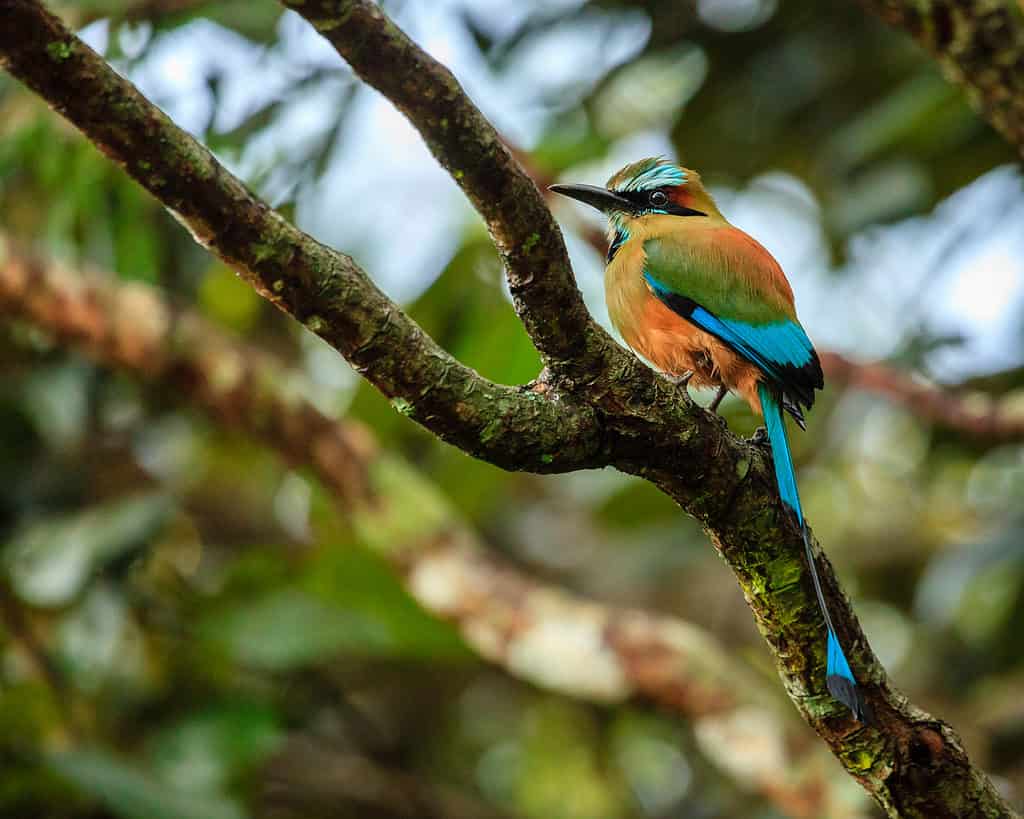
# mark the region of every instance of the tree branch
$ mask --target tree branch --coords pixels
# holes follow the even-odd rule
[[[500,562],[484,549],[477,535],[409,464],[378,449],[369,431],[357,424],[329,419],[301,396],[300,379],[271,357],[230,339],[190,310],[173,311],[156,289],[140,283],[115,283],[110,277],[78,274],[10,246],[0,256],[0,313],[26,320],[68,346],[81,350],[102,365],[118,367],[144,380],[160,384],[222,424],[241,430],[276,451],[292,466],[310,468],[337,499],[367,545],[390,560],[412,596],[429,611],[456,624],[474,651],[514,676],[579,699],[612,704],[639,697],[690,719],[703,752],[745,787],[753,788],[793,817],[860,816],[840,781],[825,773],[821,747],[798,742],[801,735],[754,675],[733,660],[712,635],[678,619],[600,605],[541,584]],[[756,755],[740,753],[747,744],[762,750]]]
[[[880,362],[864,363],[854,361],[836,352],[820,350],[819,355],[827,380],[833,385],[837,381],[851,387],[880,395],[906,408],[927,422],[962,433],[971,438],[989,444],[1024,440],[1024,407],[1015,395],[1006,397],[994,396],[980,390],[973,390],[963,393],[958,387],[925,383]],[[531,166],[527,154],[514,148],[510,148],[520,163],[542,189],[557,181]],[[607,248],[608,240],[600,230],[584,227],[580,232],[581,238],[603,256]]]
[[[535,345],[553,369],[568,361],[574,366],[601,366],[607,358],[620,358],[622,351],[589,315],[575,281],[560,230],[536,185],[521,167],[495,129],[470,100],[450,71],[418,47],[371,0],[282,0],[284,4],[308,19],[365,82],[380,91],[410,120],[440,164],[451,174],[484,220],[504,263],[516,309]]]
[[[39,94],[173,212],[198,241],[240,272],[263,296],[337,349],[402,411],[444,439],[466,451],[507,468],[552,472],[601,464],[599,432],[592,410],[569,400],[545,400],[540,393],[494,384],[453,359],[379,290],[349,256],[327,248],[288,223],[221,166],[204,147],[182,131],[35,0],[0,0],[0,64]]]
[[[977,390],[959,394],[956,387],[924,383],[883,364],[855,362],[837,353],[826,352],[821,355],[822,366],[829,378],[843,382],[852,387],[881,395],[905,407],[919,417],[933,424],[960,432],[971,438],[990,444],[1024,440],[1024,407],[1018,395],[999,397]]]
[[[604,357],[602,368],[579,360],[568,370],[557,369],[544,380],[558,393],[580,396],[600,408],[615,467],[648,478],[702,522],[719,551],[734,570],[776,659],[790,696],[851,773],[890,813],[911,816],[963,815],[979,808],[1009,812],[984,774],[972,766],[953,730],[912,706],[890,687],[884,671],[872,653],[826,559],[821,557],[823,584],[841,639],[853,649],[853,662],[882,730],[856,728],[821,689],[823,654],[819,616],[802,562],[800,532],[777,498],[765,453],[733,437],[714,420],[636,362]],[[432,105],[410,105],[408,88],[418,88],[428,100],[436,98],[418,85],[421,68],[436,64],[366,0],[309,0],[295,6],[355,65],[356,71],[410,116],[444,165],[446,152],[467,144],[494,145],[494,129],[473,118],[454,117],[440,137],[432,126],[444,117]],[[445,99],[439,108],[471,106],[454,83],[438,76]],[[474,201],[485,201],[494,181],[462,177],[460,183]],[[538,336],[536,323],[528,314],[524,323],[540,350],[546,339]],[[923,777],[944,783],[941,789],[911,784]],[[557,281],[553,284],[568,290],[572,282]],[[383,49],[392,59],[373,59]]]
[[[1024,11],[1019,6],[1019,0],[860,0],[861,4],[893,26],[907,31],[936,58],[948,79],[965,88],[972,103],[992,126],[1024,155]]]
[[[455,362],[374,288],[347,256],[334,253],[288,225],[217,165],[207,151],[180,131],[34,0],[0,0],[0,61],[58,109],[179,216],[201,242],[237,268],[264,295],[332,343],[386,394],[402,398],[417,421],[469,452],[503,466],[548,471],[609,463],[655,483],[701,523],[739,580],[793,701],[845,766],[889,813],[902,816],[1012,815],[983,773],[972,766],[954,732],[895,693],[868,645],[826,559],[819,558],[822,583],[836,626],[877,720],[876,727],[859,726],[824,691],[824,649],[820,616],[803,562],[802,538],[794,520],[778,499],[767,450],[733,437],[721,424],[636,359],[610,344],[605,334],[586,330],[575,348],[562,335],[577,325],[549,314],[559,304],[570,314],[579,297],[568,271],[551,262],[552,281],[513,269],[520,311],[551,366],[527,393],[491,384]],[[433,61],[414,59],[416,48],[376,10],[360,0],[316,1],[299,7],[332,32],[345,26],[350,12],[362,26],[374,20],[386,31],[363,41],[391,50],[400,67],[427,70]],[[482,157],[495,149],[493,130],[477,130],[478,118],[448,118],[445,146],[463,144]],[[441,108],[469,111],[459,86],[447,82],[431,92]],[[464,187],[501,193],[511,182],[463,172]],[[517,248],[521,255],[556,241],[539,233]],[[370,59],[363,70],[401,75],[391,63]],[[499,162],[489,167],[497,175],[520,172]],[[416,76],[403,76],[395,95],[406,85],[419,88]],[[432,107],[410,107],[407,114],[431,116]],[[557,356],[576,351],[577,361],[560,361]],[[380,88],[391,90],[395,83],[379,80]],[[332,11],[320,19],[313,10]]]

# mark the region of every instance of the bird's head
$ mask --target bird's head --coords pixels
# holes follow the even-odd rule
[[[679,166],[663,158],[647,158],[627,165],[611,177],[605,187],[586,185],[551,185],[551,190],[597,208],[607,215],[613,229],[636,234],[638,228],[646,227],[645,233],[654,232],[652,222],[660,223],[666,217],[720,218],[720,214],[711,197],[705,190],[697,173]]]

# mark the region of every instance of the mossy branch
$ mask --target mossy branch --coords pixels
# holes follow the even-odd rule
[[[542,195],[491,124],[476,107],[449,70],[417,46],[372,1],[284,0],[283,4],[296,10],[316,27],[361,78],[388,98],[414,125],[439,163],[447,170],[483,218],[504,263],[516,309],[539,352],[554,370],[563,364],[602,366],[606,357],[617,358],[622,351],[589,315],[575,281],[562,236]]]
[[[987,121],[1024,156],[1024,6],[1017,0],[860,0],[863,6],[875,13],[891,25],[907,32],[935,57],[947,78],[966,89],[970,101]]]
[[[523,218],[501,217],[503,207],[517,214],[517,194],[535,189],[495,143],[494,132],[447,73],[365,0],[309,0],[296,8],[338,43],[350,42],[360,71],[406,111],[446,166],[463,172],[459,181],[485,216],[504,256],[524,324],[549,364],[536,382],[523,389],[496,386],[454,360],[377,290],[350,258],[314,242],[269,209],[35,0],[0,0],[0,64],[49,102],[178,216],[200,242],[236,268],[260,293],[326,339],[385,394],[403,401],[411,416],[449,442],[504,467],[551,471],[609,464],[652,481],[700,521],[739,580],[794,703],[845,766],[892,816],[1013,816],[984,774],[972,765],[954,732],[894,691],[868,645],[826,559],[819,558],[822,581],[835,624],[878,722],[872,727],[859,726],[824,691],[824,646],[820,617],[803,562],[800,532],[777,496],[766,450],[737,438],[675,388],[615,345],[585,315],[555,227],[542,205],[529,204]],[[479,165],[461,169],[449,157],[479,158]],[[407,88],[426,92],[418,105],[405,98]],[[387,61],[373,57],[370,46],[389,55]],[[527,216],[539,220],[524,235]],[[348,41],[344,32],[350,24],[357,33]]]
[[[554,472],[601,464],[599,430],[592,409],[567,399],[555,402],[529,390],[497,385],[455,360],[379,290],[350,257],[322,245],[276,213],[218,163],[206,148],[178,127],[35,0],[1,0],[0,5],[0,64],[39,94],[171,211],[199,242],[232,266],[264,297],[335,347],[403,412],[462,449],[507,468]]]
[[[595,603],[539,582],[496,558],[435,486],[406,461],[378,447],[370,431],[355,422],[328,418],[305,398],[304,379],[271,356],[229,337],[191,310],[173,309],[159,290],[138,282],[120,282],[109,276],[77,272],[8,243],[0,235],[0,314],[29,322],[60,344],[84,353],[100,365],[125,371],[144,383],[158,384],[184,404],[276,451],[292,467],[310,470],[331,493],[366,545],[387,559],[400,575],[409,593],[427,610],[455,624],[479,656],[516,677],[571,697],[607,704],[636,699],[658,705],[689,720],[702,751],[743,786],[759,792],[789,817],[860,816],[862,804],[850,804],[846,778],[823,761],[824,747],[799,741],[802,732],[794,715],[781,712],[782,701],[709,633],[680,619]],[[738,746],[751,743],[772,751],[756,757],[738,752]]]

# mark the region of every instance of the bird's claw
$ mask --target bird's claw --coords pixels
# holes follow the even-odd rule
[[[708,410],[714,414],[718,414],[718,409],[722,401],[729,391],[727,387],[723,386],[720,386],[716,395],[712,402],[708,405]]]
[[[752,444],[756,446],[762,446],[769,442],[768,434],[766,427],[758,427],[752,436],[747,440]]]
[[[681,375],[674,375],[666,373],[663,373],[663,377],[671,383],[678,387],[680,386],[686,389],[695,372],[691,371],[688,371]]]

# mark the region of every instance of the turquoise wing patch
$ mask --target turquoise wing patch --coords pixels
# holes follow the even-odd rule
[[[672,310],[695,325],[718,338],[739,354],[758,367],[765,375],[807,406],[813,404],[813,390],[821,386],[820,366],[812,344],[801,326],[790,320],[759,325],[718,317],[691,299],[673,291],[646,271],[644,277],[657,297]]]

